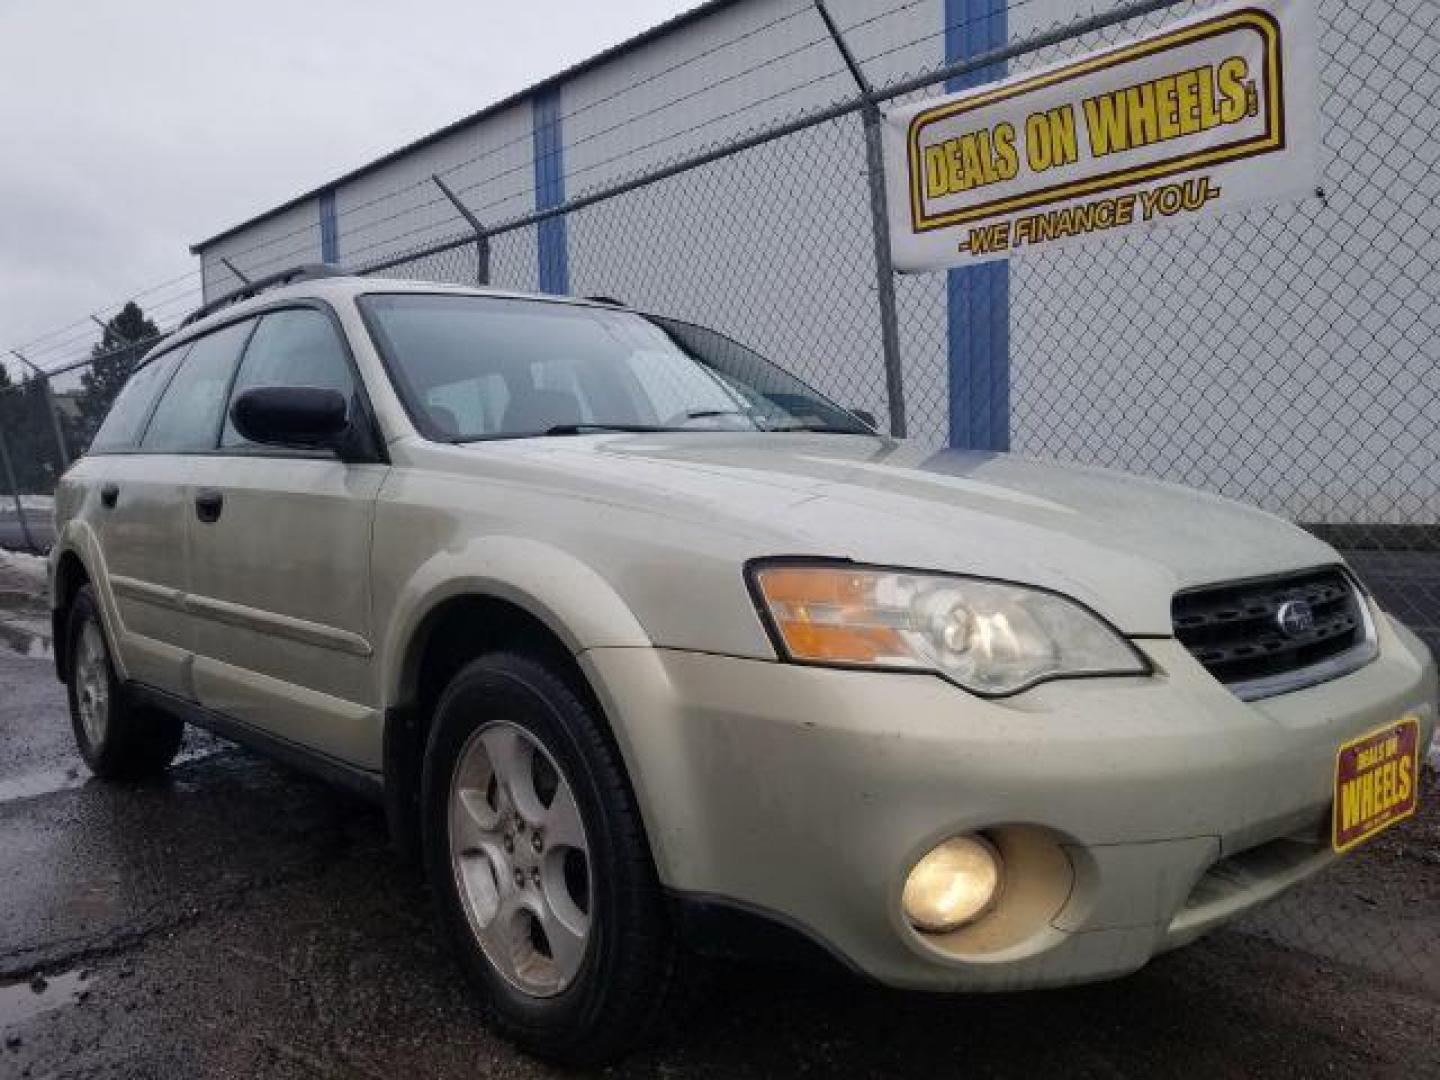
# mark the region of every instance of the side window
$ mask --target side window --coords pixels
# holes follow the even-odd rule
[[[186,354],[188,347],[181,347],[149,361],[131,376],[119,393],[91,442],[88,453],[97,454],[134,449],[138,443],[145,420],[176,362]]]
[[[332,322],[324,312],[309,308],[279,310],[265,315],[246,349],[231,399],[248,389],[259,387],[310,387],[338,390],[350,401],[355,391],[354,379],[344,346]],[[227,410],[222,445],[226,447],[250,445],[233,427]]]
[[[242,348],[254,324],[253,320],[244,320],[197,340],[162,396],[141,443],[141,449],[159,452],[189,452],[214,449],[220,428],[222,412],[228,387]]]

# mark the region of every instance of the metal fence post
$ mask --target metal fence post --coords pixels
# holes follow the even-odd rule
[[[25,544],[32,553],[39,554],[40,550],[30,530],[23,502],[12,466],[11,460],[3,432],[3,428],[0,428],[0,466],[13,499]]]
[[[60,416],[56,403],[50,379],[47,375],[41,381],[45,400],[59,457],[60,472],[64,472],[69,467],[71,459]]]
[[[242,286],[247,286],[251,284],[251,279],[237,268],[230,258],[226,257],[222,257],[218,260],[241,282]]]
[[[70,454],[48,375],[17,350],[11,350],[11,354],[20,360],[35,373],[35,377],[41,382],[43,394],[59,456],[60,471],[67,469],[70,463]]]
[[[880,113],[877,105],[871,103],[865,108],[864,115],[873,233],[877,271],[877,285],[891,434],[899,438],[907,437],[907,427],[902,362],[900,349],[888,213],[888,203],[885,183]]]
[[[890,433],[903,439],[907,433],[903,370],[899,339],[893,263],[892,262],[880,109],[872,86],[844,38],[823,0],[815,0],[815,6],[857,85],[864,100],[861,110],[865,139],[866,155],[882,346],[885,370]]]
[[[482,223],[459,198],[457,194],[444,182],[438,174],[432,174],[432,180],[475,232],[477,256],[477,284],[487,286],[490,282],[490,245],[489,236]]]

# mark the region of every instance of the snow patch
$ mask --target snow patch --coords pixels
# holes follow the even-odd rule
[[[23,494],[19,497],[21,505],[27,512],[32,511],[39,513],[46,514],[53,512],[54,506],[54,499],[53,495],[35,494]],[[7,494],[0,496],[0,512],[14,513],[15,503],[14,495]]]
[[[47,561],[46,557],[20,552],[16,552],[0,549],[0,570],[10,570],[42,586],[47,583]]]

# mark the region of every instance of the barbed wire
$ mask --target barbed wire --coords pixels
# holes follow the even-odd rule
[[[808,0],[790,11],[736,36],[634,81],[610,93],[586,102],[570,111],[561,113],[557,120],[562,124],[653,83],[666,76],[683,70],[799,17],[814,14],[813,0]],[[530,142],[533,135],[528,131],[472,156],[437,170],[441,177],[450,177],[474,164]],[[429,177],[423,177],[352,206],[338,208],[337,223],[345,221],[345,217],[431,183]],[[308,223],[248,248],[242,248],[229,254],[232,260],[297,235],[313,233],[318,227],[317,222]]]
[[[652,83],[666,75],[701,62],[781,24],[808,15],[817,18],[817,36],[766,59],[576,139],[566,140],[567,153],[595,140],[616,135],[673,108],[705,96],[809,50],[834,47],[819,21],[813,4],[807,2],[764,23],[561,114],[561,124]],[[448,199],[438,194],[383,216],[356,222],[350,219],[363,210],[431,183],[427,176],[337,212],[336,225],[349,240],[347,258],[361,256],[426,233],[454,227],[454,223],[433,222],[403,230],[354,246],[353,238],[372,233],[380,226],[450,205]],[[309,223],[226,255],[233,260],[257,252],[269,252],[262,260],[246,262],[245,270],[257,272],[290,265],[311,253],[319,222]],[[590,168],[611,164],[620,157],[692,135],[705,127],[772,103],[826,79],[845,75],[837,60],[836,70],[750,101],[701,123],[674,130]],[[475,164],[531,141],[529,131],[436,171],[443,178],[451,178]],[[874,54],[878,58],[926,43],[952,30],[982,24],[995,16],[981,13]],[[533,160],[527,160],[462,184],[456,191],[461,196],[533,170]],[[850,24],[850,30],[872,26],[912,9],[926,0],[910,0],[896,8],[880,12]],[[471,209],[473,213],[492,209],[529,193],[530,185],[522,184]],[[270,254],[284,240],[303,235],[308,243]],[[1020,0],[1009,9],[1017,10],[1037,1]]]
[[[102,310],[113,312],[108,319],[101,313],[78,320],[64,337],[50,342],[40,348],[23,347],[15,349],[28,361],[42,368],[56,356],[72,352],[78,348],[88,348],[102,332],[102,326],[107,324],[130,301],[121,301]],[[147,318],[162,320],[184,314],[198,306],[200,294],[198,279],[195,287],[149,302],[141,307]],[[144,293],[137,293],[131,298],[137,303],[144,298]]]
[[[654,107],[626,118],[610,126],[567,141],[564,149],[568,155],[585,145],[642,123],[654,117],[807,51],[820,47],[833,48],[833,41],[827,36],[820,36],[680,96],[667,99]],[[820,81],[845,74],[838,66],[836,70],[740,106],[725,114],[674,132],[645,146],[626,151],[632,153],[671,139],[678,138],[748,110],[758,108]],[[459,187],[456,195],[463,195],[512,176],[533,173],[534,163],[528,160]],[[450,204],[446,197],[439,195],[422,203],[413,205],[370,224],[381,224],[437,206]],[[470,208],[474,212],[482,212],[530,192],[530,185],[523,185],[496,199]],[[257,263],[248,264],[252,270],[287,264],[295,255],[308,249],[307,245]],[[530,141],[528,133],[523,139],[510,140],[504,147]],[[453,176],[458,167],[439,171],[438,176]],[[416,229],[388,239],[399,240],[415,234]],[[366,251],[374,249],[373,244],[360,249]]]
[[[591,200],[605,191],[604,180],[587,189],[582,178],[609,169],[631,158],[682,140],[690,140],[689,154],[702,154],[724,142],[692,142],[700,133],[756,110],[772,106],[827,81],[849,80],[837,53],[834,69],[798,81],[682,128],[678,128],[594,162],[567,171],[567,180],[575,189],[570,198]],[[675,98],[566,143],[567,151],[614,134],[815,48],[835,46],[828,34],[821,34]],[[815,13],[814,3],[802,3],[756,26],[569,111],[563,118],[572,118],[722,52],[782,24]],[[424,235],[449,246],[464,238],[454,232],[459,222],[451,218],[393,232],[360,245],[347,245],[346,259],[352,266],[379,262],[374,253],[398,254],[405,242]],[[56,356],[77,348],[93,348],[88,316],[50,333],[55,336],[78,326],[79,332],[48,342],[33,358],[26,352],[26,359],[42,369]],[[275,266],[289,266],[314,256],[308,243],[243,267],[248,276],[257,276]],[[359,234],[449,203],[443,194],[360,225]],[[982,23],[994,16],[984,12],[872,55],[872,60],[940,37],[948,31]],[[149,316],[162,323],[185,314],[194,294],[189,291],[153,305]],[[441,176],[452,176],[468,166],[530,140],[528,133],[437,171]],[[356,213],[432,183],[426,176],[348,208],[346,214]],[[849,24],[848,31],[873,26],[919,6],[924,0],[911,0]],[[501,179],[533,170],[533,161],[526,161],[460,187],[458,194],[468,194]],[[521,184],[468,209],[482,215],[528,194],[531,185]],[[683,152],[609,179],[616,186],[632,183],[649,169],[666,169],[686,159],[688,153]],[[226,256],[233,262],[241,252],[268,251],[288,237],[317,232],[317,221]],[[202,283],[204,266],[136,293],[136,297],[194,277]],[[513,228],[528,215],[497,222],[493,228],[496,233]],[[777,123],[794,122],[807,114],[802,110],[770,118]],[[742,139],[765,129],[761,123],[730,137]],[[1009,10],[1014,11],[1036,0],[1017,0]],[[358,234],[351,223],[350,239]],[[823,108],[814,115],[824,117]]]
[[[450,206],[443,194],[412,203],[382,217],[359,218],[366,211],[432,184],[427,176],[391,188],[359,203],[340,207],[335,220],[347,239],[347,259],[362,259],[422,235],[454,232],[457,220],[435,221],[377,236],[373,235],[386,225]],[[795,20],[815,16],[814,3],[799,3],[759,24],[561,113],[560,122],[573,120]],[[751,111],[763,109],[825,81],[843,76],[839,68],[736,106],[696,124],[680,127],[573,171],[566,178],[572,181],[614,166],[628,157],[687,139]],[[702,86],[567,143],[567,151],[600,139],[614,136],[678,106],[713,93],[805,51],[833,45],[827,36],[820,34],[765,60],[722,76]],[[316,220],[227,253],[232,262],[262,251],[264,259],[247,261],[246,273],[254,274],[313,257],[311,243],[275,251],[284,241],[298,236],[315,237],[320,227]],[[90,340],[88,315],[12,347],[40,367]],[[529,131],[437,170],[442,177],[452,177],[531,140]],[[862,57],[866,64],[941,37],[953,30],[980,23],[991,16],[981,14]],[[847,33],[873,27],[909,12],[929,0],[909,0],[847,24]],[[469,194],[534,169],[528,160],[463,184],[458,193]],[[519,184],[471,209],[477,211],[493,210],[529,193],[529,185]],[[153,290],[193,277],[203,285],[203,267],[138,291],[130,298],[138,301]],[[117,301],[94,312],[102,318],[107,310],[118,309],[125,301]],[[1036,0],[1017,0],[1008,10],[1017,11]]]
[[[5,354],[19,353],[32,363],[42,360],[61,347],[72,347],[80,337],[91,338],[99,329],[94,320],[98,319],[103,322],[117,314],[130,301],[138,302],[161,290],[185,281],[193,280],[195,284],[189,295],[198,293],[201,270],[198,265],[183,273],[129,293],[122,299],[117,299],[71,321],[20,343],[5,348]]]

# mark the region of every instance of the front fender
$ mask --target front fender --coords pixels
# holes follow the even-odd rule
[[[480,596],[506,601],[524,610],[547,626],[574,655],[595,647],[646,647],[653,643],[632,610],[599,573],[571,553],[546,543],[519,537],[495,535],[475,538],[459,547],[439,551],[415,567],[406,579],[395,585],[383,637],[381,684],[386,705],[403,701],[411,672],[407,670],[411,651],[409,646],[429,615],[447,601],[460,596]],[[377,593],[387,585],[377,578]]]

